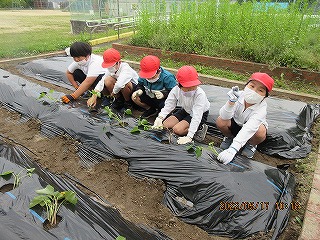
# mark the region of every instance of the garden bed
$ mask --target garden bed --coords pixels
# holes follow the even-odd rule
[[[174,239],[223,239],[215,236],[210,236],[205,232],[199,228],[183,222],[177,218],[163,205],[162,201],[164,189],[164,185],[161,181],[155,180],[143,180],[134,178],[128,175],[128,166],[126,161],[115,160],[102,162],[89,169],[83,168],[79,163],[80,160],[77,154],[78,142],[73,139],[63,136],[48,139],[40,134],[40,124],[33,120],[29,120],[26,122],[21,121],[20,115],[1,108],[0,115],[2,129],[1,134],[10,139],[26,147],[34,154],[34,158],[44,167],[56,173],[62,173],[67,172],[76,177],[87,187],[105,198],[118,208],[124,217],[134,222],[147,225],[162,230],[169,236]],[[288,225],[280,239],[297,239],[301,230],[301,226],[295,220],[296,217],[303,218],[306,203],[308,199],[312,177],[312,174],[315,158],[312,152],[309,157],[300,161],[294,160],[290,160],[286,162],[293,166],[289,169],[295,176],[298,186],[293,200],[299,202],[302,207],[295,211],[291,211],[291,217]],[[258,153],[255,159],[270,165],[275,166],[279,164],[284,164],[282,160],[271,157]],[[50,88],[61,92],[62,88],[30,78],[30,80]],[[16,65],[6,64],[5,69],[17,74]],[[316,133],[313,144],[315,150],[319,144],[319,133]],[[268,239],[271,237],[264,235],[249,238],[252,239]],[[319,120],[316,125],[319,126]]]

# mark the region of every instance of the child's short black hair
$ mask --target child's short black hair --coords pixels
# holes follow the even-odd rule
[[[90,44],[83,42],[74,42],[70,47],[70,55],[73,57],[79,57],[83,56],[85,57],[92,54],[92,48]]]

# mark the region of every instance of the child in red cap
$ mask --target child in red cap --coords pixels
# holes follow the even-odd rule
[[[158,114],[160,109],[164,107],[164,104],[167,97],[172,88],[176,85],[176,80],[174,75],[160,66],[160,60],[157,56],[149,55],[143,58],[140,62],[140,67],[138,83],[137,87],[132,95],[132,99],[134,103],[141,107],[145,109],[145,110],[141,117],[147,119]]]
[[[223,134],[225,136],[220,146],[224,150],[218,155],[217,159],[223,163],[227,164],[232,161],[237,152],[243,148],[242,155],[252,158],[256,150],[257,145],[266,139],[268,125],[266,121],[267,109],[267,104],[265,99],[271,91],[275,81],[266,73],[257,72],[252,74],[243,91],[239,91],[237,86],[233,87],[228,93],[229,99],[227,103],[220,109],[219,116],[216,121],[217,126]]]
[[[180,136],[177,141],[178,144],[183,144],[190,143],[194,137],[198,141],[203,141],[205,137],[208,127],[205,123],[209,113],[210,104],[203,89],[199,86],[201,83],[198,78],[198,74],[195,68],[191,66],[183,66],[178,71],[176,77],[178,81],[178,85],[173,88],[170,92],[164,106],[156,119],[152,128],[159,128],[163,127],[173,129],[174,133]],[[199,128],[200,124],[202,128]]]
[[[127,108],[131,107],[131,95],[134,89],[138,82],[138,75],[136,71],[130,67],[128,63],[121,61],[121,57],[119,51],[113,48],[109,48],[104,52],[103,57],[102,67],[107,69],[104,77],[100,81],[97,85],[94,90],[96,93],[101,92],[105,89],[106,94],[110,96],[115,98],[115,102],[111,106],[116,109]],[[97,100],[97,94],[93,94],[91,98],[88,99],[87,103],[88,107],[95,107]],[[103,101],[101,106],[104,107]]]

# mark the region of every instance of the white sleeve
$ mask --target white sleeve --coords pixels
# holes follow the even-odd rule
[[[220,117],[224,120],[228,120],[232,118],[234,116],[234,112],[235,106],[237,103],[233,105],[230,105],[228,100],[228,102],[219,110],[219,113]]]
[[[72,73],[77,69],[78,69],[78,63],[74,61],[68,66],[68,70],[71,74]]]
[[[256,133],[259,128],[262,123],[263,125],[263,120],[262,120],[254,115],[243,125],[241,129],[233,140],[232,144],[230,145],[234,148],[235,148],[238,152],[242,146],[243,147],[252,136]]]
[[[206,96],[202,94],[195,99],[194,105],[192,109],[192,117],[188,131],[187,137],[188,136],[192,139],[194,135],[196,131],[197,131],[201,121],[204,111],[205,104],[204,104],[206,101]]]
[[[123,72],[125,73],[120,73],[119,77],[118,77],[113,89],[113,93],[116,94],[123,88],[124,88],[127,83],[130,82],[133,77],[129,72]]]
[[[98,92],[101,92],[104,88],[105,78],[107,77],[103,76],[96,86],[94,90]]]
[[[158,116],[164,118],[172,111],[176,108],[177,104],[178,88],[176,85],[169,93],[168,97],[167,98],[165,101],[165,105],[161,110],[161,111]]]

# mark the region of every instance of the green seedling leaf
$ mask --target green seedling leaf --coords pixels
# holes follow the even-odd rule
[[[143,126],[143,129],[146,131],[150,130],[151,128],[152,127],[148,125],[144,125],[146,126]]]
[[[208,149],[212,151],[216,157],[217,156],[219,155],[219,154],[215,148],[214,146],[214,142],[210,142],[208,145]]]
[[[14,171],[5,171],[7,172],[2,172],[4,173],[0,174],[0,176],[4,176],[2,177],[7,176],[8,176],[14,173],[12,172]]]
[[[136,133],[140,133],[140,130],[138,126],[135,126],[130,132],[130,133],[135,134]]]
[[[42,92],[38,95],[40,96],[36,99],[40,99],[46,96],[47,94],[47,92]]]
[[[93,95],[97,95],[98,98],[101,98],[101,92],[98,92],[94,90],[90,90],[92,91],[88,91]]]
[[[126,238],[122,236],[118,236],[115,240],[126,240]]]
[[[149,125],[149,122],[145,119],[139,119],[138,122],[138,126],[142,126]]]
[[[132,110],[130,109],[126,109],[124,112],[125,115],[130,115],[131,117],[132,113]]]
[[[301,219],[297,216],[295,218],[296,222],[300,224],[300,226],[303,226],[303,223]]]
[[[27,174],[30,178],[33,172],[34,172],[35,168],[29,168],[31,169],[25,169],[27,170]]]
[[[191,145],[192,144],[186,146],[186,150],[189,152],[194,152],[194,145],[193,144]]]
[[[198,159],[202,154],[202,147],[198,146],[197,146],[195,150],[196,158]]]
[[[47,185],[46,188],[38,190],[36,190],[36,193],[46,195],[54,195],[54,189],[51,185]]]
[[[32,200],[29,205],[29,208],[31,208],[39,204],[40,206],[44,206],[47,201],[50,201],[48,197],[49,196],[42,195],[39,195],[35,196]]]
[[[64,196],[67,201],[74,205],[76,204],[78,200],[76,196],[75,192],[71,191],[66,191],[65,193],[64,191]]]

